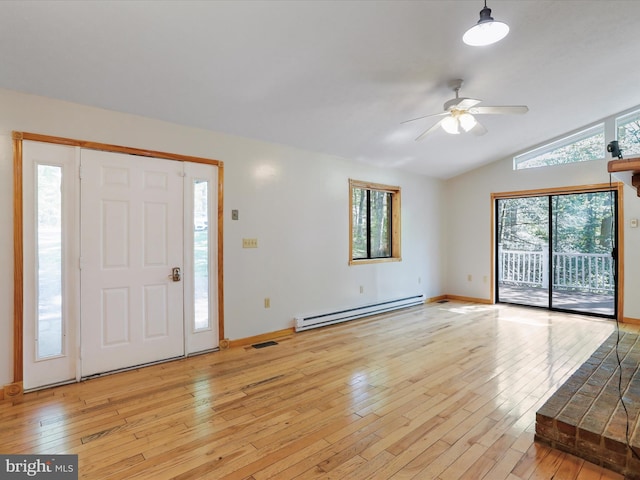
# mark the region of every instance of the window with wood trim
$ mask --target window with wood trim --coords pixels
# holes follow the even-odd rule
[[[386,261],[401,261],[400,242],[400,187],[384,185],[354,180],[350,180],[350,264],[379,262]]]

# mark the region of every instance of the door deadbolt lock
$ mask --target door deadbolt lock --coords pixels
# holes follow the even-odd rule
[[[179,282],[181,279],[181,270],[179,267],[176,267],[172,268],[172,274],[168,276],[175,282]]]

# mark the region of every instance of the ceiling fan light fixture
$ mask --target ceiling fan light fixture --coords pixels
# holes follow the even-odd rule
[[[477,121],[474,116],[466,112],[461,114],[458,118],[459,122],[461,126],[464,130],[466,132],[468,132],[477,125]]]
[[[525,105],[477,106],[483,102],[478,99],[463,97],[459,97],[459,91],[463,82],[460,78],[448,82],[449,87],[453,89],[455,93],[455,98],[445,102],[443,108],[444,112],[425,115],[402,122],[400,123],[406,123],[434,117],[443,117],[443,118],[422,132],[415,140],[419,141],[441,128],[447,133],[455,135],[464,132],[469,132],[477,136],[485,135],[488,131],[483,124],[476,119],[476,115],[525,114],[530,109]]]
[[[463,42],[471,46],[486,46],[497,42],[506,37],[509,32],[509,27],[506,23],[495,21],[491,15],[491,9],[487,7],[485,0],[484,8],[480,12],[480,18],[476,25],[467,30],[463,36]]]
[[[460,126],[458,119],[454,116],[447,116],[441,121],[441,125],[444,131],[450,134],[459,134],[460,132],[459,126]]]

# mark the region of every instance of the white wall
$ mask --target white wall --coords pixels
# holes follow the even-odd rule
[[[490,282],[483,283],[484,276],[490,277],[491,269],[491,193],[608,183],[607,161],[594,161],[514,171],[512,167],[512,159],[508,158],[485,166],[447,181],[446,193],[447,201],[447,234],[449,253],[445,291],[450,294],[486,299],[490,299]],[[624,185],[624,273],[624,316],[639,319],[640,315],[640,272],[637,268],[640,263],[640,228],[630,228],[630,219],[640,218],[640,199],[632,187]],[[472,282],[467,280],[468,274],[472,274]]]
[[[217,159],[224,162],[224,253],[225,335],[232,340],[292,327],[294,316],[339,307],[359,305],[407,294],[423,293],[430,297],[446,293],[442,284],[446,251],[442,223],[444,182],[387,169],[374,168],[329,156],[149,119],[0,89],[0,262],[5,274],[0,276],[0,386],[12,382],[13,262],[12,201],[12,152],[11,131],[23,131]],[[402,190],[402,262],[348,267],[348,178],[400,186]],[[258,238],[259,249],[241,249],[242,237]],[[231,221],[231,209],[239,209],[239,221]],[[264,309],[264,297],[271,298],[271,309]]]
[[[438,182],[390,171],[372,170],[359,165],[321,156],[307,155],[305,159],[298,150],[286,150],[276,157],[266,156],[258,149],[248,153],[247,161],[229,166],[226,176],[225,210],[238,209],[240,221],[225,221],[225,292],[228,331],[230,339],[253,335],[256,331],[290,327],[291,315],[321,312],[332,307],[350,306],[424,291],[429,297],[442,293],[440,283],[441,273],[439,237],[433,238],[430,225],[440,225],[441,191]],[[402,186],[402,262],[348,267],[348,225],[349,217],[347,178],[363,179],[363,175],[370,181]],[[241,248],[241,237],[258,237],[259,249],[251,250]],[[264,297],[271,298],[271,308],[265,311],[263,304]],[[361,285],[365,294],[358,293]]]

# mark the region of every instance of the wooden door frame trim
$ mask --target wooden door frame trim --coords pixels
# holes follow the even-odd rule
[[[23,141],[26,140],[85,148],[89,149],[186,162],[209,164],[218,168],[217,200],[218,200],[217,218],[218,304],[218,332],[219,340],[224,340],[224,319],[223,228],[224,209],[223,204],[224,163],[218,160],[192,156],[121,146],[90,141],[86,141],[26,132],[13,131],[12,135],[13,143],[13,200],[14,206],[13,210],[14,272],[14,282],[13,361],[13,385],[21,386],[23,379],[23,339],[24,333],[23,329],[24,315],[23,303],[24,299],[23,282],[24,278],[23,263],[24,259],[23,246],[23,191],[22,187],[23,177],[22,166],[23,158]]]
[[[616,191],[617,199],[617,212],[616,219],[617,241],[618,292],[616,309],[618,321],[623,322],[624,318],[623,310],[624,300],[624,182],[619,182],[606,183],[567,187],[562,187],[495,193],[491,193],[491,269],[491,286],[490,294],[491,304],[495,303],[495,226],[495,199],[519,198],[523,197],[587,193],[591,192]]]

